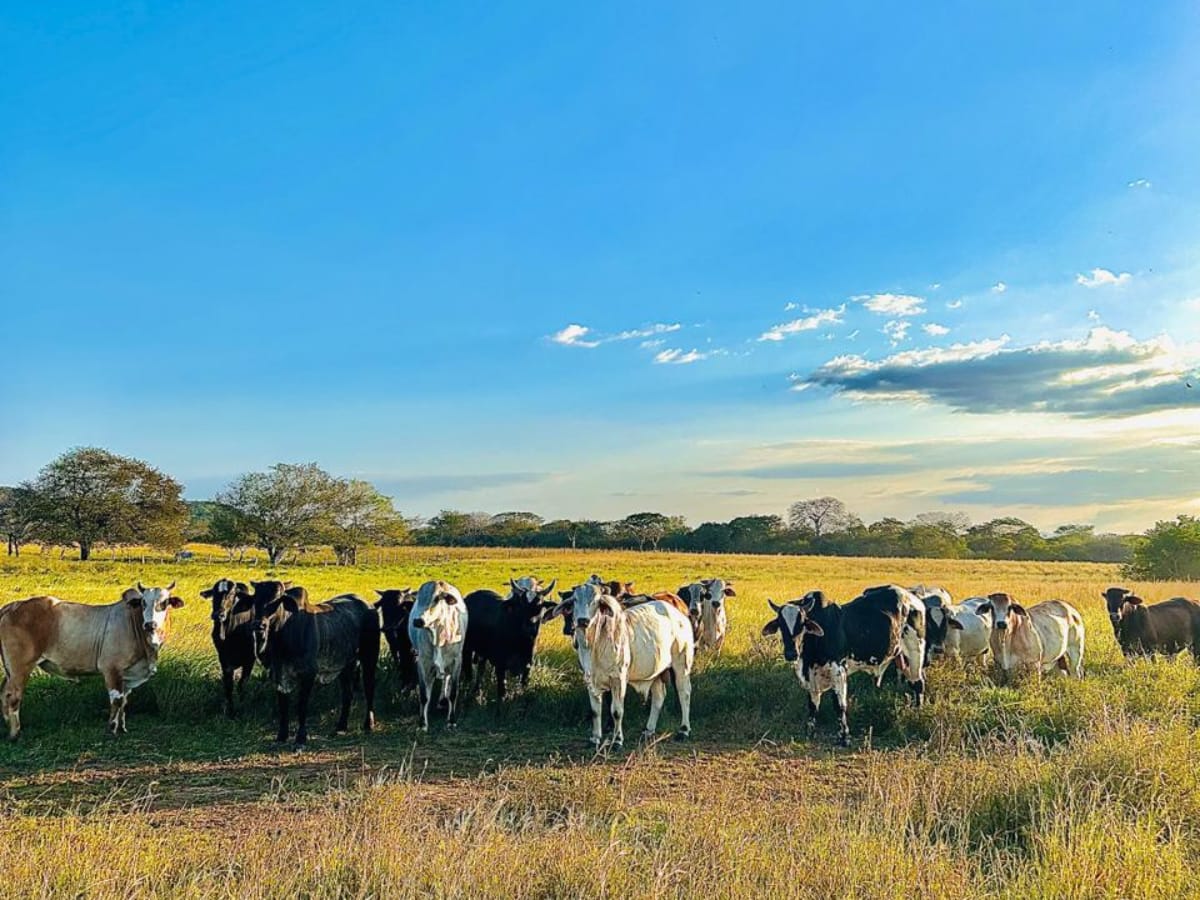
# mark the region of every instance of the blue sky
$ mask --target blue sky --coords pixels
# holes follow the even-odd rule
[[[209,496],[234,474],[280,461],[318,461],[333,472],[375,479],[406,512],[429,514],[444,506],[603,518],[651,508],[702,520],[781,510],[796,497],[835,493],[866,518],[941,509],[1020,514],[1044,527],[1080,519],[1125,529],[1200,507],[1200,386],[1186,388],[1200,364],[1199,12],[1193,4],[820,5],[523,5],[207,4],[22,4],[0,13],[0,290],[6,389],[0,392],[0,483],[25,478],[70,445],[98,444],[147,459],[186,482],[190,497]]]

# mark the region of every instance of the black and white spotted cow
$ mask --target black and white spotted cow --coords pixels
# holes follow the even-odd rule
[[[924,693],[924,605],[906,589],[892,584],[869,588],[849,603],[840,605],[829,600],[822,591],[815,591],[781,606],[767,600],[776,617],[763,626],[763,635],[780,634],[785,660],[793,664],[801,685],[809,692],[808,729],[815,729],[815,718],[822,695],[832,689],[837,700],[840,720],[839,737],[843,745],[849,744],[848,707],[848,678],[854,671],[869,671],[879,685],[889,665],[895,663],[911,689],[915,705],[922,704]]]

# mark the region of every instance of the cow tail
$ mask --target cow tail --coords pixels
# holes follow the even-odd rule
[[[3,671],[3,681],[7,681],[11,674],[11,670],[4,649],[3,641],[0,639],[0,667]],[[2,624],[6,615],[19,601],[14,601],[0,607],[0,624]]]

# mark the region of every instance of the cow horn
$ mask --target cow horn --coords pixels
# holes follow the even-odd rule
[[[557,582],[556,578],[552,580],[549,586],[543,589],[538,592],[539,596],[543,597],[548,596],[555,589]]]
[[[509,583],[511,587],[514,591],[518,589],[516,582],[516,580],[510,577]]]
[[[783,607],[777,605],[769,598],[767,598],[767,601],[772,610],[778,613],[782,611]]]
[[[166,589],[168,593],[172,591],[176,586],[177,583],[174,579],[167,587]]]
[[[141,581],[136,583],[136,588],[139,593],[144,593],[145,589]]]

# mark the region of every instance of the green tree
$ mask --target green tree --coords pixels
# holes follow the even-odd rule
[[[1173,521],[1160,521],[1145,534],[1134,549],[1132,562],[1125,568],[1130,577],[1151,580],[1200,580],[1200,519],[1193,516],[1182,515]]]
[[[408,524],[395,508],[391,499],[383,495],[370,483],[359,480],[336,481],[333,490],[331,515],[326,537],[332,546],[339,565],[356,565],[358,548],[368,544],[380,546],[402,543],[408,538]]]
[[[182,485],[142,461],[117,455],[99,448],[77,448],[64,454],[45,466],[34,481],[21,485],[28,494],[28,514],[35,522],[33,529],[35,535],[52,543],[77,544],[81,560],[89,559],[94,548],[100,544],[145,543],[164,548],[181,546],[188,519],[188,509],[181,497]]]
[[[626,517],[618,523],[618,531],[638,546],[638,550],[644,550],[648,543],[656,551],[661,541],[668,535],[681,532],[686,530],[686,524],[683,518],[678,516],[673,517],[653,512],[641,512]]]
[[[21,547],[33,539],[37,523],[35,497],[27,487],[0,487],[0,529],[6,540],[7,554],[19,556]]]
[[[334,522],[338,481],[315,464],[292,464],[278,463],[265,472],[249,473],[241,476],[217,496],[217,501],[235,511],[240,520],[238,527],[251,536],[254,543],[266,552],[272,565],[278,565],[289,548],[305,544],[320,543],[327,535]]]
[[[500,513],[492,516],[487,527],[488,542],[493,545],[515,547],[528,546],[536,540],[544,521],[540,516],[530,512],[515,511]]]
[[[788,520],[790,527],[818,539],[830,534],[848,530],[857,524],[861,524],[856,516],[848,510],[844,503],[836,498],[828,496],[793,502],[788,511]]]

